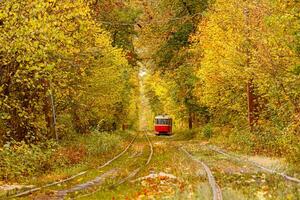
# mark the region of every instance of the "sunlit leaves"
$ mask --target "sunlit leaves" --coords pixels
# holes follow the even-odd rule
[[[130,95],[123,97],[124,92],[127,88],[128,79],[122,79],[123,74],[130,68],[122,50],[112,46],[112,40],[109,33],[102,28],[100,23],[95,21],[91,14],[90,4],[82,0],[68,1],[59,0],[23,1],[12,0],[0,2],[0,18],[3,22],[0,31],[0,52],[1,92],[0,99],[2,112],[9,116],[4,118],[6,126],[0,128],[6,131],[7,136],[19,140],[34,138],[38,140],[45,136],[52,137],[49,127],[53,116],[54,108],[58,119],[58,127],[62,127],[64,115],[72,115],[74,126],[83,131],[87,131],[93,124],[105,119],[110,119],[111,123],[115,120],[113,111],[118,103],[129,102]],[[61,135],[65,130],[59,129]]]
[[[299,53],[297,53],[297,32],[299,32],[299,19],[296,17],[299,13],[299,3],[292,1],[283,1],[277,2],[265,0],[257,2],[253,1],[247,1],[231,0],[227,1],[221,0],[216,0],[201,22],[198,27],[198,32],[191,38],[194,44],[191,48],[191,52],[194,56],[193,62],[198,66],[198,76],[200,80],[197,91],[200,101],[211,108],[212,112],[221,119],[239,116],[237,120],[228,120],[234,123],[244,124],[247,114],[246,84],[249,78],[254,79],[255,88],[255,92],[258,97],[257,101],[261,107],[259,112],[262,121],[266,123],[270,120],[276,126],[281,127],[288,124],[293,124],[299,108],[299,86],[299,77],[297,77],[295,72],[299,63]]]

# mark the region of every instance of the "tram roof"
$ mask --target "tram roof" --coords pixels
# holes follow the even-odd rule
[[[167,115],[159,115],[154,118],[156,119],[171,119],[171,117]]]

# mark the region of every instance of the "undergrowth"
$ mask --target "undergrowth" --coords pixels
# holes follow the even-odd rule
[[[189,130],[179,130],[175,132],[174,133],[174,140],[189,140],[194,139],[199,131],[198,129],[191,129]]]
[[[74,166],[83,162],[94,156],[97,156],[114,151],[121,147],[122,143],[130,137],[130,132],[104,132],[94,131],[90,134],[83,135],[75,134],[62,140],[58,143],[52,140],[36,145],[37,144],[27,144],[24,142],[11,142],[4,145],[0,150],[0,181],[12,182],[43,174],[57,169]]]

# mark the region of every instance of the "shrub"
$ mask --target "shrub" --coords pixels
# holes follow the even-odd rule
[[[14,142],[8,143],[4,145],[3,149],[0,150],[0,167],[1,169],[0,174],[0,178],[5,180],[12,179],[21,178],[23,177],[35,175],[51,168],[51,164],[48,164],[52,154],[55,150],[56,144],[52,141],[39,145],[35,145],[31,144],[29,145],[24,142]]]
[[[75,144],[77,145],[72,144],[74,145],[59,148],[56,152],[52,157],[53,163],[54,163],[58,160],[61,162],[57,162],[56,165],[63,165],[61,166],[68,165],[72,165],[80,163],[85,157],[87,153],[87,150],[85,145],[81,144]]]
[[[37,145],[35,144],[27,144],[24,142],[13,142],[5,144],[2,149],[0,147],[0,180],[12,181],[15,180],[34,176],[38,176],[42,174],[58,168],[74,166],[96,156],[111,152],[117,149],[126,139],[130,137],[130,132],[105,132],[93,131],[92,134],[80,135],[82,134],[73,134],[72,137],[64,137],[64,140],[60,142],[60,145],[53,141],[48,141]]]
[[[211,124],[208,124],[204,126],[202,131],[204,138],[208,139],[212,137],[213,133],[212,127]]]
[[[87,141],[86,142],[88,153],[94,155],[100,154],[104,152],[110,151],[117,148],[120,144],[122,140],[122,137],[114,132],[100,132],[96,130],[94,130],[92,135],[90,139]]]
[[[175,138],[173,139],[178,140],[182,140],[180,139],[186,140],[190,140],[194,138],[195,138],[196,134],[198,131],[197,129],[193,129],[191,130],[183,130],[177,131],[173,134],[175,134]]]

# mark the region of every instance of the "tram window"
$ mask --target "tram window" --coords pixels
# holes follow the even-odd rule
[[[156,119],[155,122],[157,124],[167,125],[171,125],[172,123],[172,121],[168,119]]]

